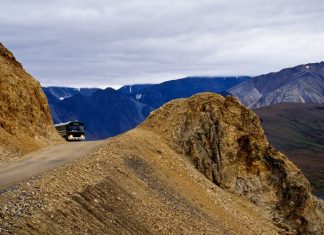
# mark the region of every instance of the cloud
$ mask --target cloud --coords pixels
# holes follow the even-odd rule
[[[0,40],[11,49],[27,70],[45,85],[92,86],[116,86],[125,84],[155,82],[193,75],[256,75],[303,63],[314,62],[323,60],[322,54],[324,50],[322,26],[324,22],[324,2],[320,0],[303,1],[295,0],[280,1],[240,0],[233,1],[215,0],[157,0],[153,1],[145,0],[94,1],[76,0],[66,1],[60,0],[44,2],[39,0],[23,1],[1,0],[0,9],[4,9],[0,17]]]

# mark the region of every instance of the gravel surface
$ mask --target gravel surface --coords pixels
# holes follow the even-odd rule
[[[96,152],[67,165],[43,174],[13,187],[1,191],[0,229],[2,233],[64,234],[171,234],[275,234],[279,231],[271,222],[268,215],[254,205],[243,199],[227,192],[217,187],[198,172],[186,157],[176,153],[165,144],[162,139],[147,131],[136,129],[128,133],[110,140]]]

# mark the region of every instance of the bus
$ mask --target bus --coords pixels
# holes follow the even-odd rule
[[[85,127],[83,122],[75,121],[68,121],[70,122],[55,124],[55,127],[59,134],[68,141],[78,141],[85,140]]]

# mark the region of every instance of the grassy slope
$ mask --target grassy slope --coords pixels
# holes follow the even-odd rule
[[[273,145],[288,156],[297,166],[299,166],[315,188],[318,194],[324,194],[324,104],[303,104],[283,103],[262,108],[255,110],[261,119],[261,123],[270,142]]]

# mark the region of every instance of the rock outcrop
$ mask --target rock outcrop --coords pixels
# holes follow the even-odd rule
[[[15,58],[13,54],[0,43],[0,154],[0,163],[9,160],[5,159],[10,155],[18,156],[37,149],[54,141],[60,141],[61,139],[57,133],[53,125],[46,97],[42,91],[40,84],[30,75],[24,70],[22,66]]]
[[[164,138],[170,146],[178,152],[189,157],[199,171],[218,186],[233,193],[243,196],[261,207],[270,214],[277,226],[284,227],[288,231],[295,233],[320,233],[324,227],[324,221],[323,204],[311,194],[311,189],[309,183],[300,170],[281,153],[272,147],[268,142],[260,125],[259,119],[254,112],[246,108],[235,98],[230,96],[225,99],[221,96],[210,93],[203,93],[187,99],[181,99],[170,102],[153,112],[140,128],[151,130]]]

